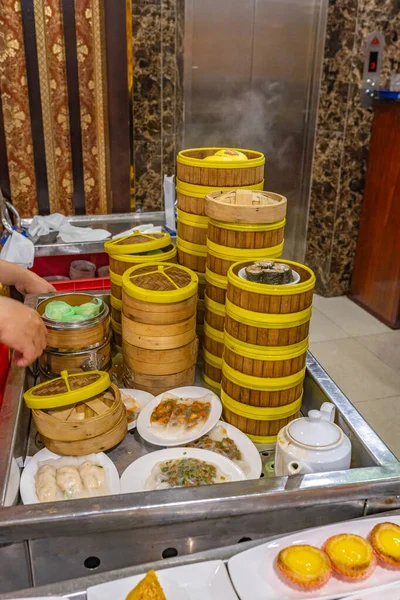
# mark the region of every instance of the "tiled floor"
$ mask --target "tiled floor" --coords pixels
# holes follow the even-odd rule
[[[324,298],[315,295],[310,336],[310,350],[332,378],[394,453],[400,458],[400,416],[398,408],[400,404],[400,330],[395,332],[370,315],[346,297]]]

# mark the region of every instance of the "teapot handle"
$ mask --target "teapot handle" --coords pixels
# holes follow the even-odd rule
[[[334,422],[335,416],[335,407],[333,403],[329,402],[324,402],[321,407],[320,411],[322,415],[322,420],[325,421]]]
[[[312,473],[312,470],[305,464],[299,461],[292,461],[288,464],[287,468],[289,476],[303,474]]]

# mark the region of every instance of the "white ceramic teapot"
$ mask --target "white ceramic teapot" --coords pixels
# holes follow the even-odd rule
[[[309,411],[308,416],[294,420],[280,430],[277,437],[275,461],[275,476],[281,476],[342,470],[350,468],[351,454],[351,441],[334,422],[335,408],[333,404],[327,402],[322,404],[321,409]]]

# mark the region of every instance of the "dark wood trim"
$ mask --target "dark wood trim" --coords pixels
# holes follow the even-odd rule
[[[112,209],[112,213],[123,213],[130,212],[130,132],[127,53],[126,18],[126,1],[113,2],[105,0],[104,5],[104,16],[106,44],[107,78],[108,111],[109,131],[110,159],[110,182]]]
[[[11,199],[10,184],[7,154],[5,133],[4,126],[4,122],[1,97],[0,93],[0,186],[3,193],[6,198]]]
[[[21,0],[21,9],[24,41],[29,100],[31,123],[34,161],[36,180],[38,211],[42,215],[48,215],[50,212],[48,188],[47,173],[44,138],[39,74],[33,0]]]
[[[66,63],[70,128],[74,196],[75,214],[80,215],[85,214],[85,202],[84,179],[82,147],[80,111],[79,82],[78,73],[77,50],[77,44],[75,20],[75,0],[62,0],[62,8],[64,28],[64,36]]]

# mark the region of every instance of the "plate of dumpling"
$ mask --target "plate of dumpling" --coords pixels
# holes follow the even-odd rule
[[[120,493],[120,479],[114,463],[103,453],[99,453],[86,456],[75,457],[59,456],[46,449],[42,449],[30,459],[22,473],[20,485],[20,494],[24,504],[70,500],[95,497]]]

